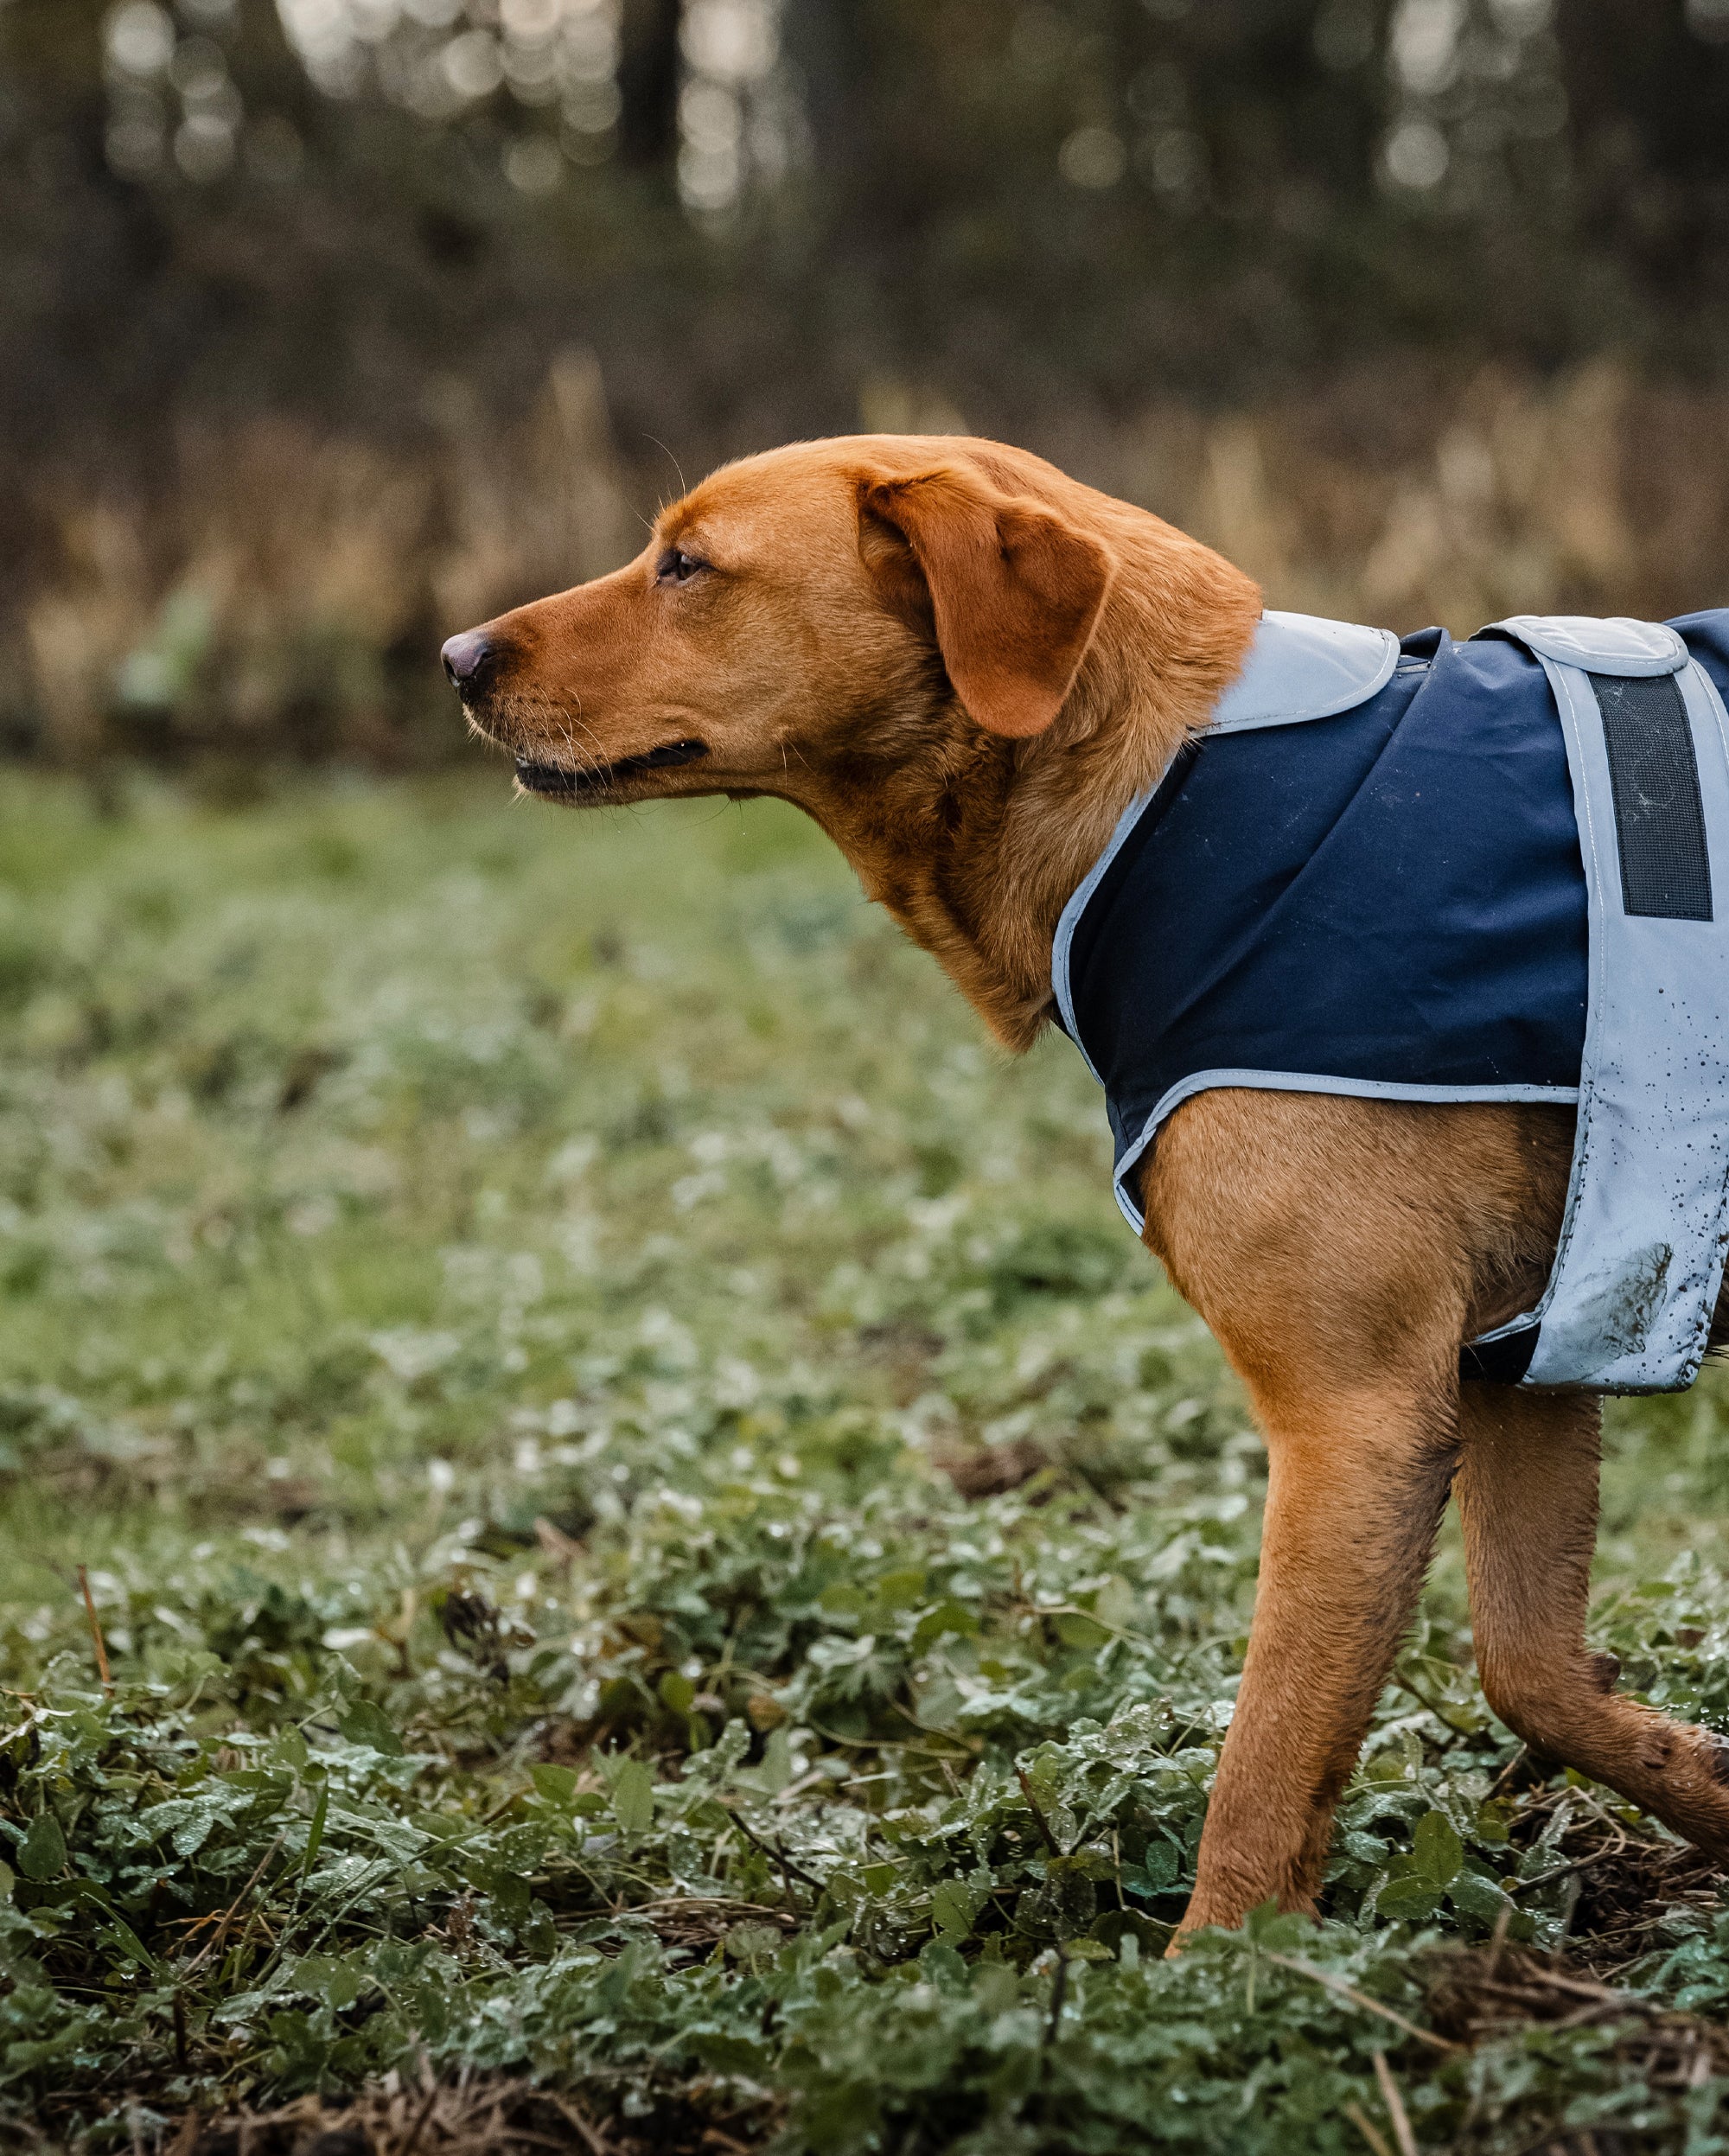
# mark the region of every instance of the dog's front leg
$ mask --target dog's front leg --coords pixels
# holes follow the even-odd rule
[[[1431,1190],[1441,1139],[1459,1126],[1387,1104],[1219,1088],[1186,1103],[1171,1120],[1144,1181],[1148,1241],[1212,1329],[1248,1389],[1267,1441],[1270,1474],[1258,1594],[1246,1665],[1209,1809],[1194,1894],[1183,1926],[1233,1925],[1269,1898],[1289,1910],[1313,1908],[1335,1808],[1417,1596],[1458,1454],[1458,1344],[1464,1318],[1466,1269]]]
[[[1455,1459],[1450,1421],[1426,1396],[1389,1387],[1329,1400],[1262,1401],[1271,1470],[1257,1599],[1243,1676],[1209,1808],[1200,1852],[1196,1886],[1181,1929],[1238,1925],[1249,1910],[1271,1898],[1283,1909],[1313,1910],[1337,1801],[1353,1767],[1377,1697],[1418,1595]]]

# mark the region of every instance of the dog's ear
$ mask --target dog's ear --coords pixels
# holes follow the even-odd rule
[[[1056,718],[1094,632],[1114,566],[1107,548],[1056,514],[1028,498],[1004,494],[960,468],[945,465],[906,479],[863,479],[858,488],[861,553],[889,606],[933,633],[954,692],[974,722],[993,732],[1015,738],[1037,735]]]

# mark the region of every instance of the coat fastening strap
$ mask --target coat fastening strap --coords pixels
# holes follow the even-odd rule
[[[1675,1389],[1692,1382],[1703,1355],[1724,1269],[1729,1158],[1729,725],[1715,685],[1673,631],[1659,624],[1517,616],[1496,626],[1540,658],[1554,692],[1566,740],[1587,886],[1590,985],[1576,1139],[1567,1202],[1554,1266],[1542,1298],[1530,1313],[1474,1347],[1519,1350],[1536,1329],[1522,1384],[1631,1393]]]

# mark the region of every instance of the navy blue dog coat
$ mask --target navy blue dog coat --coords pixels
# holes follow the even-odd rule
[[[1578,1103],[1578,1128],[1566,1220],[1548,1288],[1534,1309],[1465,1351],[1466,1374],[1605,1391],[1668,1390],[1691,1382],[1702,1355],[1724,1265],[1729,1124],[1729,610],[1659,624],[1519,616],[1458,645],[1438,628],[1398,641],[1388,632],[1269,613],[1239,679],[1153,791],[1132,804],[1058,924],[1052,968],[1060,1018],[1107,1090],[1119,1204],[1138,1230],[1137,1172],[1166,1116],[1199,1090],[1225,1085],[1401,1099]]]

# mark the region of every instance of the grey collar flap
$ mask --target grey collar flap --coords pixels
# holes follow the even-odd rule
[[[1400,643],[1391,631],[1271,609],[1263,614],[1241,673],[1217,704],[1206,731],[1219,733],[1280,725],[1330,716],[1351,709],[1378,692],[1391,678],[1399,657]]]

